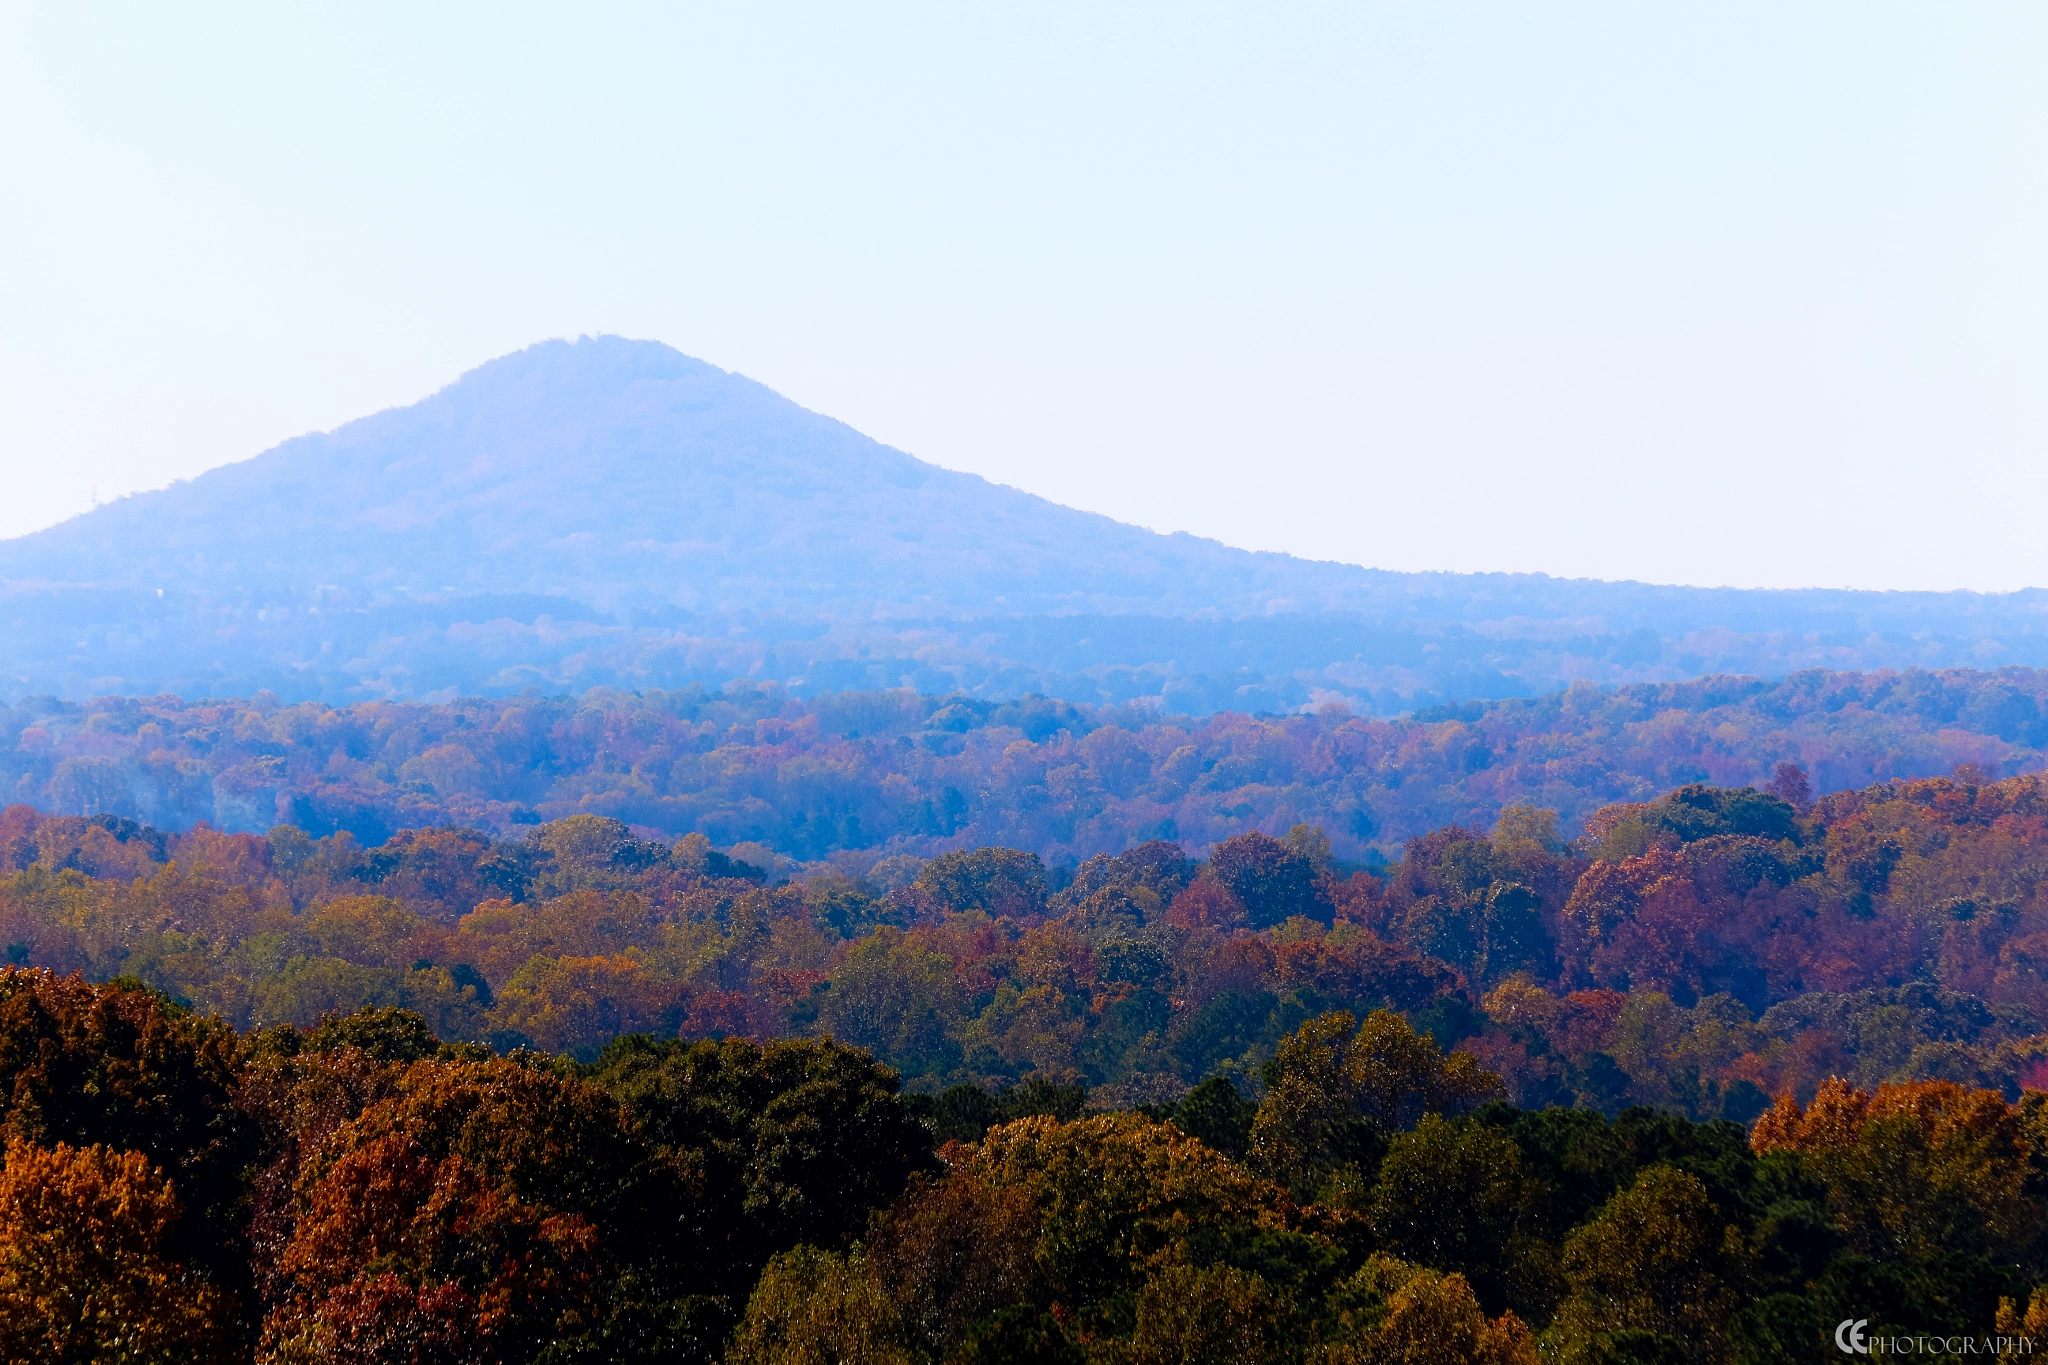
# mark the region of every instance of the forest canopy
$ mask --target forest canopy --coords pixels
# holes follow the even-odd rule
[[[1692,783],[1594,811],[1569,840],[1555,810],[1512,805],[1486,829],[1451,824],[1407,840],[1394,863],[1347,863],[1318,825],[1234,834],[1199,857],[1164,839],[1061,867],[1001,845],[886,858],[867,873],[762,866],[696,832],[665,842],[614,818],[578,813],[506,838],[459,827],[406,829],[371,847],[347,833],[164,831],[119,816],[0,812],[0,1358],[307,1361],[725,1360],[1450,1362],[1777,1361],[1824,1353],[1845,1317],[1875,1336],[1931,1332],[2048,1342],[2048,777],[1957,773],[1816,796],[1807,772],[1787,762],[1760,787]]]
[[[1394,864],[1345,863],[1320,826],[1233,835],[1199,860],[1165,839],[1063,868],[999,845],[884,859],[860,877],[819,865],[786,876],[693,833],[669,844],[607,817],[576,814],[506,840],[461,827],[402,831],[378,846],[281,825],[261,837],[199,828],[173,836],[113,815],[62,818],[15,806],[0,814],[0,944],[10,962],[101,980],[129,977],[238,1029],[303,1026],[364,1006],[408,1008],[445,1040],[592,1058],[616,1036],[832,1038],[871,1050],[920,1094],[958,1085],[1079,1084],[1117,1104],[1170,1102],[1213,1075],[1253,1088],[1281,1039],[1317,1014],[1390,1010],[1499,1075],[1517,1104],[1572,1104],[1613,1113],[1632,1103],[1748,1122],[1778,1093],[1807,1097],[1830,1075],[1870,1084],[1942,1078],[2015,1095],[2048,1072],[2048,777],[1986,780],[1976,771],[1813,797],[1805,773],[1785,764],[1765,789],[1688,784],[1645,802],[1604,806],[1567,842],[1554,811],[1517,805],[1486,830],[1453,824],[1409,840]]]
[[[900,1092],[894,1071],[832,1040],[688,1042],[630,1035],[583,1064],[522,1050],[505,1057],[436,1039],[418,1015],[386,1008],[239,1034],[131,983],[97,986],[34,969],[0,968],[0,1355],[7,1359],[286,1362],[950,1362],[1485,1365],[1673,1360],[1745,1365],[1816,1357],[1845,1320],[1883,1348],[1931,1332],[1957,1355],[2032,1353],[2048,1334],[2043,1245],[2048,1099],[1928,1080],[1861,1088],[1832,1079],[1806,1104],[1786,1096],[1748,1128],[1634,1106],[1617,1115],[1501,1103],[1499,1078],[1386,1012],[1313,1016],[1282,1041],[1253,1100],[1216,1078],[1176,1105],[1110,1109],[1024,1086],[997,1098],[963,1086],[942,1106]]]
[[[443,702],[285,705],[262,693],[248,701],[105,697],[81,705],[44,698],[0,708],[0,796],[69,816],[108,813],[175,833],[205,822],[222,831],[256,833],[287,823],[319,838],[345,830],[367,848],[402,830],[457,824],[503,837],[578,813],[620,819],[649,839],[700,833],[720,848],[751,842],[797,863],[827,862],[857,877],[883,858],[984,845],[1017,848],[1057,867],[1161,838],[1199,850],[1252,828],[1277,837],[1298,823],[1321,825],[1342,859],[1394,858],[1405,841],[1447,824],[1488,829],[1509,805],[1554,809],[1569,836],[1598,808],[1699,781],[1731,788],[1765,781],[1783,761],[1804,767],[1817,795],[1889,779],[1945,775],[1961,762],[2004,775],[2039,770],[2048,751],[2048,672],[2013,667],[1995,672],[1801,673],[1777,682],[1728,677],[1438,707],[1393,720],[1352,715],[1339,704],[1300,714],[1173,716],[1140,706],[1087,706],[1036,696],[1005,702],[903,692],[847,692],[796,699],[769,685]]]

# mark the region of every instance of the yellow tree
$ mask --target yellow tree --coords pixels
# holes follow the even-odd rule
[[[1178,1245],[1197,1229],[1212,1232],[1247,1231],[1270,1220],[1279,1192],[1180,1129],[1128,1112],[1064,1122],[1032,1117],[989,1130],[971,1165],[975,1177],[993,1190],[1024,1189],[1038,1216],[1037,1269],[1047,1295],[1070,1306],[1101,1301],[1179,1260]]]
[[[1445,1273],[1410,1264],[1377,1252],[1331,1296],[1336,1313],[1334,1329],[1321,1358],[1325,1365],[1513,1365],[1538,1365],[1534,1340],[1526,1325],[1512,1311],[1487,1319],[1468,1281],[1457,1272]]]
[[[523,1035],[545,1051],[574,1053],[587,1059],[612,1038],[629,1033],[673,1034],[683,1015],[683,988],[650,972],[640,952],[630,950],[615,955],[590,957],[552,957],[537,955],[526,962],[505,984],[491,1017],[498,1027]]]
[[[1943,1251],[2013,1252],[2028,1244],[2044,1223],[2044,1210],[2026,1192],[2032,1149],[2027,1112],[1990,1090],[1974,1090],[1949,1082],[1912,1082],[1862,1091],[1830,1078],[1804,1109],[1787,1094],[1757,1121],[1750,1138],[1755,1151],[1796,1150],[1828,1185],[1831,1214],[1850,1245],[1864,1254],[1921,1260]]]
[[[1136,1324],[1127,1358],[1135,1365],[1179,1365],[1183,1362],[1232,1362],[1241,1365],[1264,1365],[1294,1359],[1291,1306],[1258,1276],[1220,1264],[1203,1268],[1174,1264],[1147,1282],[1136,1297]]]
[[[803,1246],[774,1257],[761,1274],[726,1357],[732,1365],[910,1365],[915,1358],[898,1339],[899,1321],[894,1305],[876,1283],[858,1249],[844,1256]]]

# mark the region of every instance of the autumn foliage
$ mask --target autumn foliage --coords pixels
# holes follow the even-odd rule
[[[236,1358],[229,1296],[175,1260],[172,1235],[183,1212],[177,1192],[142,1152],[100,1145],[40,1147],[19,1138],[8,1139],[0,1175],[0,1357],[10,1361],[160,1360],[221,1361]]]
[[[1557,811],[1570,827],[1614,802],[1642,802],[1684,784],[1765,785],[1787,761],[1803,769],[1809,795],[1949,772],[1964,762],[2007,773],[2037,768],[2048,743],[2048,670],[1803,672],[1778,680],[1728,676],[1606,689],[1585,682],[1556,695],[1430,707],[1401,718],[1361,715],[1332,702],[1308,714],[1186,716],[1037,696],[1000,700],[891,691],[798,696],[740,680],[715,691],[696,687],[420,703],[284,704],[275,698],[35,698],[0,708],[0,786],[11,800],[66,815],[108,814],[173,832],[200,824],[254,834],[284,823],[318,838],[345,831],[365,850],[398,832],[456,825],[504,838],[574,814],[604,815],[673,840],[695,831],[721,848],[742,842],[802,862],[851,862],[989,846],[1023,850],[1056,867],[1160,837],[1206,847],[1252,828],[1276,836],[1297,823],[1323,826],[1340,855],[1360,862],[1448,824],[1490,828],[1504,808],[1526,803]],[[439,862],[419,849],[394,893],[410,902],[489,897],[500,870]]]
[[[1281,1039],[1248,1087],[1214,1077],[1176,1101],[1114,1109],[1040,1076],[996,1094],[973,1086],[906,1096],[892,1070],[837,1042],[621,1038],[589,1062],[438,1040],[419,1015],[386,1007],[244,1034],[196,1019],[147,989],[0,968],[0,1092],[14,1097],[0,1181],[0,1353],[9,1360],[478,1362],[728,1360],[1275,1362],[1775,1361],[1815,1356],[1845,1312],[1892,1332],[2039,1334],[2048,1309],[2048,1100],[1941,1081],[1820,1085],[1810,1101],[1781,1095],[1750,1129],[1657,1109],[1518,1108],[1500,1101],[1501,1079],[1389,1011],[1314,1015]],[[101,1091],[115,1077],[135,1103],[209,1117],[199,1128],[141,1128]],[[212,1213],[203,1200],[224,1161],[241,1196]],[[25,1134],[54,1113],[74,1141]]]
[[[1799,804],[1763,791],[1690,784],[1652,800],[1604,808],[1570,841],[1553,811],[1513,805],[1487,830],[1452,825],[1409,841],[1392,866],[1346,864],[1318,826],[1233,835],[1196,860],[1184,844],[1158,839],[1066,868],[1002,847],[880,859],[860,871],[756,867],[694,834],[668,845],[613,819],[575,815],[508,842],[462,829],[407,831],[374,849],[280,825],[267,836],[159,832],[108,817],[52,817],[14,806],[0,820],[17,869],[0,882],[0,937],[11,960],[104,980],[128,974],[238,1028],[304,1025],[367,1005],[416,1012],[438,1037],[594,1058],[612,1037],[833,1037],[872,1050],[922,1087],[972,1083],[999,1090],[1037,1073],[1134,1103],[1164,1102],[1219,1071],[1248,1084],[1284,1036],[1313,1014],[1388,1009],[1423,1020],[1439,1046],[1478,1058],[1519,1104],[1651,1105],[1746,1122],[1786,1089],[1805,1099],[1831,1074],[1860,1084],[1939,1078],[2011,1095],[2048,1077],[2048,917],[2034,891],[2048,872],[2048,805],[2039,776],[1980,783],[1959,777],[1886,784]],[[1771,782],[1805,801],[1796,770]]]
[[[1551,809],[1511,805],[1487,828],[1450,824],[1407,841],[1396,864],[1348,863],[1321,827],[1241,831],[1205,850],[1158,838],[1064,867],[1011,847],[803,867],[582,813],[506,840],[468,829],[413,829],[374,847],[285,825],[263,836],[6,810],[0,970],[0,1338],[11,1358],[344,1360],[739,1359],[1000,1360],[1019,1341],[1041,1360],[1773,1360],[1811,1356],[1845,1314],[1902,1330],[2031,1331],[2048,1316],[2048,916],[2048,781],[1973,771],[1818,796],[1785,770],[1764,789],[1693,784],[1601,810],[1574,835]]]

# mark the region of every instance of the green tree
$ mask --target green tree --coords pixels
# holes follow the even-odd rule
[[[545,895],[585,889],[610,890],[626,884],[634,873],[668,862],[670,851],[661,844],[638,840],[622,820],[580,813],[542,825],[529,836],[528,844],[542,856],[542,868],[536,878],[536,890]]]
[[[1316,891],[1317,868],[1309,855],[1293,844],[1253,831],[1226,839],[1211,852],[1205,875],[1219,883],[1244,906],[1254,927],[1270,927],[1297,915],[1329,921],[1329,911]]]
[[[956,1063],[959,1046],[955,1038],[960,1010],[959,987],[950,958],[924,948],[896,929],[886,927],[851,946],[834,969],[818,1012],[821,1025],[837,1038],[875,1052],[913,1074],[948,1071]]]
[[[946,1365],[1087,1365],[1089,1355],[1069,1337],[1053,1313],[1030,1305],[1018,1305],[998,1311],[975,1325],[957,1350],[946,1357]]]
[[[403,1009],[367,1007],[349,1014],[329,1017],[304,1034],[283,1030],[289,1051],[331,1052],[344,1048],[356,1048],[377,1061],[407,1063],[437,1056],[441,1043],[419,1014]]]
[[[1234,1083],[1226,1077],[1214,1076],[1190,1090],[1173,1109],[1171,1117],[1181,1129],[1235,1160],[1243,1160],[1249,1149],[1258,1106],[1243,1097]]]
[[[1614,1339],[1630,1332],[1668,1340],[1682,1358],[1723,1359],[1727,1351],[1723,1327],[1742,1300],[1749,1281],[1749,1254],[1739,1230],[1725,1219],[1698,1178],[1668,1165],[1650,1166],[1565,1242],[1562,1271],[1570,1291],[1546,1335],[1563,1361],[1598,1361],[1612,1352]]]
[[[1327,1178],[1348,1166],[1359,1168],[1351,1179],[1367,1178],[1377,1165],[1386,1137],[1428,1114],[1461,1114],[1504,1093],[1498,1077],[1481,1069],[1467,1052],[1444,1055],[1432,1037],[1417,1032],[1391,1010],[1372,1012],[1361,1026],[1349,1012],[1335,1011],[1316,1017],[1283,1040],[1267,1070],[1267,1094],[1252,1124],[1251,1152],[1254,1163],[1303,1197],[1313,1196]]]
[[[1404,1260],[1463,1275],[1485,1305],[1497,1314],[1510,1300],[1510,1264],[1516,1252],[1525,1184],[1516,1143],[1498,1130],[1472,1122],[1454,1123],[1429,1114],[1410,1132],[1395,1136],[1381,1165],[1371,1204],[1371,1227],[1383,1247]]]
[[[1045,871],[1038,855],[1001,847],[986,847],[944,853],[924,866],[914,885],[957,914],[977,909],[994,917],[1020,918],[1043,911],[1046,895]]]
[[[902,1104],[896,1074],[861,1051],[828,1041],[778,1041],[762,1046],[740,1039],[688,1042],[627,1036],[606,1047],[592,1073],[664,1158],[693,1173],[701,1198],[690,1215],[688,1241],[704,1250],[701,1271],[720,1293],[741,1289],[771,1254],[805,1244],[841,1250],[864,1230],[870,1211],[889,1206],[916,1172],[932,1170],[931,1134]]]

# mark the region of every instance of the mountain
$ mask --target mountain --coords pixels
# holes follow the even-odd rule
[[[1334,695],[1382,712],[1453,697],[1533,695],[1572,681],[1667,681],[1717,670],[1779,675],[1797,668],[2048,664],[2048,594],[1766,592],[1553,579],[1542,575],[1406,574],[1241,550],[1185,534],[1161,535],[916,460],[742,378],[653,342],[606,338],[546,342],[486,364],[426,400],[293,441],[163,490],[132,496],[0,547],[0,695],[251,691],[326,700],[661,686],[747,675],[804,690],[902,685],[996,696],[1035,691],[1099,702],[1158,696],[1176,709],[1289,708]]]

